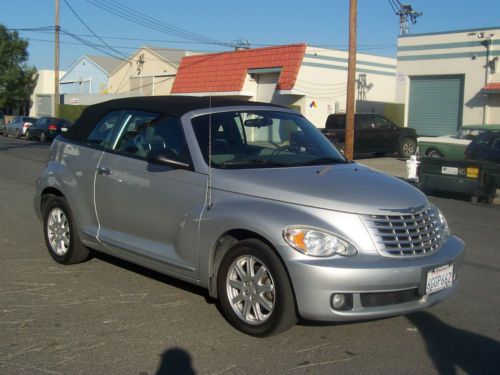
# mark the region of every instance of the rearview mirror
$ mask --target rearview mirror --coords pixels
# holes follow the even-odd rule
[[[255,127],[257,128],[271,126],[273,123],[272,119],[268,118],[257,118],[255,119],[248,119],[244,121],[244,125],[247,127]]]

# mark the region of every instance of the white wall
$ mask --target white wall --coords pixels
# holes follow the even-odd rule
[[[486,96],[481,91],[487,82],[500,81],[499,64],[496,73],[486,76],[486,47],[480,44],[490,38],[491,44],[489,60],[500,56],[500,29],[490,29],[488,30],[469,30],[438,34],[427,34],[406,36],[398,38],[398,71],[396,87],[396,100],[401,103],[405,103],[406,112],[405,123],[407,122],[410,77],[426,75],[448,75],[461,74],[465,75],[464,91],[463,125],[479,125],[483,123],[483,114],[488,101]],[[498,111],[492,109],[486,118],[486,123],[500,123],[500,119],[497,115]]]
[[[34,117],[38,116],[37,109],[37,95],[54,95],[55,91],[54,78],[54,70],[38,70],[38,78],[37,83],[32,94],[30,98],[31,106],[29,115]],[[60,71],[59,76],[61,77],[66,74],[66,71]]]
[[[328,115],[337,111],[345,111],[346,105],[347,75],[348,52],[312,47],[308,46],[293,91],[303,93],[302,113],[318,127],[324,127],[325,122]],[[366,89],[366,101],[395,102],[395,87],[396,59],[359,53],[357,59],[356,79],[361,74],[366,74],[366,81],[371,87]],[[359,94],[356,90],[356,100]]]

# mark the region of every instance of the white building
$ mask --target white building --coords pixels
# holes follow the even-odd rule
[[[53,97],[55,92],[54,77],[54,70],[38,70],[38,76],[37,83],[30,98],[31,102],[31,106],[29,115],[34,117],[47,116],[52,116],[54,112],[53,103]],[[62,76],[67,72],[61,71],[58,73]]]
[[[419,135],[435,135],[454,134],[462,125],[481,125],[500,124],[500,75],[498,65],[500,53],[500,27],[401,36],[398,40],[397,67],[396,100],[405,104],[405,125],[416,128]]]
[[[345,110],[347,82],[347,69],[348,53],[343,51],[312,47],[305,44],[290,45],[252,49],[185,57],[182,60],[172,90],[173,95],[211,95],[246,98],[251,101],[270,102],[297,109],[318,127],[324,127],[328,114]],[[382,102],[395,102],[396,59],[360,53],[357,56],[357,99]]]

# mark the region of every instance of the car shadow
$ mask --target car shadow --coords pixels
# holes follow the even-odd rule
[[[179,347],[175,347],[167,350],[162,354],[160,364],[158,368],[155,373],[155,375],[196,375],[196,373],[192,366],[192,360],[190,355],[187,351]]]
[[[407,315],[407,319],[416,327],[425,341],[427,348],[427,352],[434,363],[438,373],[442,375],[453,375],[457,373],[457,367],[463,370],[466,374],[473,375],[500,374],[500,342],[485,336],[458,328],[452,327],[433,315],[427,312],[419,312],[413,314]],[[497,331],[497,327],[491,327],[493,331]]]
[[[120,268],[126,269],[126,270],[143,276],[172,286],[200,296],[204,297],[207,303],[214,304],[215,300],[210,297],[206,289],[172,277],[163,274],[136,264],[134,264],[107,254],[96,251],[92,251],[92,257]]]
[[[51,144],[49,143],[30,142],[30,143],[23,144],[19,145],[20,144],[6,145],[1,145],[0,147],[0,151],[5,151],[13,149],[26,148],[49,148]]]

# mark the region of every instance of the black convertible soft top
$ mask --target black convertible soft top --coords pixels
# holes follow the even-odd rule
[[[209,108],[211,103],[212,108],[231,106],[239,106],[256,105],[282,107],[274,104],[255,102],[251,102],[240,99],[234,99],[218,97],[172,96],[150,96],[148,97],[135,97],[116,99],[88,106],[64,136],[67,139],[79,142],[83,141],[89,133],[94,125],[106,114],[112,111],[123,109],[149,111],[179,117],[191,111],[199,109]]]

